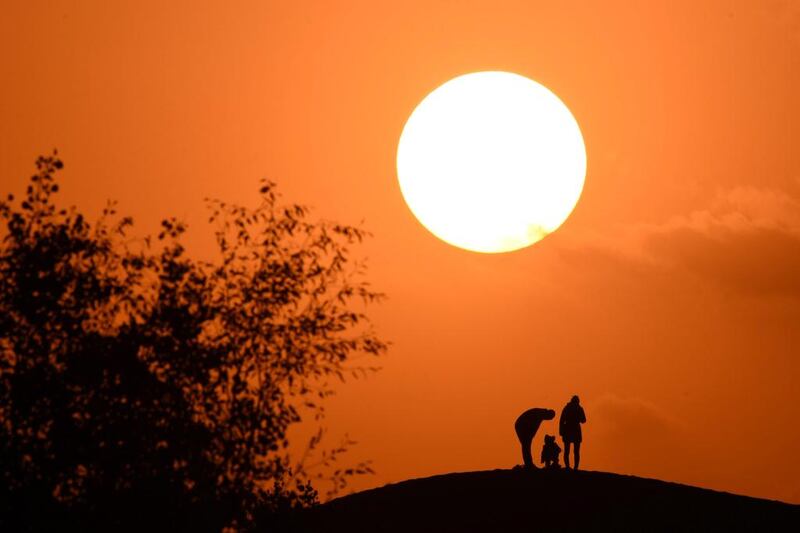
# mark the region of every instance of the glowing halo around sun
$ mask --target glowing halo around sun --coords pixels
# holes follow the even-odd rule
[[[547,88],[525,77],[507,72],[492,71],[466,74],[446,82],[423,99],[410,116],[401,134],[397,155],[397,169],[400,187],[406,202],[417,219],[438,238],[460,248],[485,253],[508,252],[529,246],[557,229],[571,213],[582,192],[586,169],[586,152],[579,126],[565,104]]]

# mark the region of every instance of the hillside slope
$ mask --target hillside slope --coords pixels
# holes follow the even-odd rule
[[[662,481],[599,472],[495,470],[444,475],[406,481],[336,499],[293,520],[289,531],[322,532],[455,532],[622,531],[800,531],[800,506],[730,494]]]

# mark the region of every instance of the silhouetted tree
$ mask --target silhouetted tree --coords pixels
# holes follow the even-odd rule
[[[118,218],[111,204],[91,226],[75,208],[61,210],[52,203],[59,186],[53,177],[63,164],[56,154],[37,159],[37,170],[18,208],[11,196],[0,204],[0,215],[7,228],[0,250],[0,530],[35,530],[53,527],[136,531],[148,527],[200,530],[247,529],[277,512],[313,503],[318,497],[307,477],[289,467],[287,428],[300,420],[301,405],[321,417],[321,400],[331,393],[326,377],[344,377],[354,353],[382,354],[387,346],[374,333],[362,306],[382,298],[363,281],[364,265],[351,260],[348,247],[366,236],[359,228],[309,220],[304,206],[279,204],[272,182],[262,183],[259,206],[254,210],[210,200],[220,260],[210,263],[188,258],[180,241],[186,227],[175,219],[166,219],[156,241],[128,239],[131,218]]]

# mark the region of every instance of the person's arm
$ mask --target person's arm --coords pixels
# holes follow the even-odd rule
[[[579,413],[580,417],[580,423],[584,423],[586,422],[586,418],[584,410],[581,406],[580,409]]]

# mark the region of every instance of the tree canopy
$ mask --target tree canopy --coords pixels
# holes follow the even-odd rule
[[[276,512],[316,502],[317,491],[289,460],[287,428],[300,421],[304,407],[312,418],[321,416],[322,400],[331,393],[327,378],[344,378],[356,354],[382,355],[388,346],[375,332],[365,312],[366,305],[383,298],[366,283],[364,263],[352,259],[350,249],[367,235],[358,227],[311,220],[307,207],[281,204],[273,183],[264,180],[259,191],[260,204],[254,210],[216,200],[207,202],[219,252],[216,261],[206,262],[189,257],[180,241],[187,227],[174,218],[164,220],[157,238],[130,238],[132,219],[118,216],[112,203],[93,224],[77,210],[56,207],[57,173],[64,166],[56,154],[37,159],[37,171],[20,203],[10,196],[0,204],[0,216],[7,227],[0,249],[0,522],[15,529],[40,529],[57,522],[87,529],[138,530],[149,527],[218,531],[226,527],[243,530],[268,521]]]

